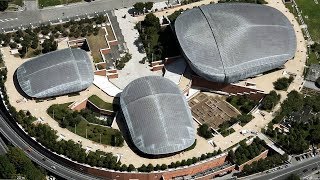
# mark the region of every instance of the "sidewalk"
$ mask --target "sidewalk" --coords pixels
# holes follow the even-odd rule
[[[139,48],[137,46],[139,35],[138,31],[134,28],[136,23],[135,22],[133,17],[128,14],[128,9],[123,9],[119,10],[115,10],[115,14],[119,23],[119,26],[121,30],[128,49],[130,54],[132,54],[132,59],[127,62],[125,66],[122,70],[118,70],[119,78],[109,80],[111,81],[111,82],[121,89],[123,89],[132,81],[140,77],[154,75],[158,75],[158,76],[162,75],[162,71],[151,72],[150,67],[149,68],[148,63],[143,64],[139,63],[146,55],[145,53],[139,52]],[[122,18],[125,14],[127,18]]]

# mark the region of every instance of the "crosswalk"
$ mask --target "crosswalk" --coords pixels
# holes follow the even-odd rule
[[[16,20],[18,20],[18,18],[9,18],[5,19],[0,19],[0,24],[2,22],[6,22]]]

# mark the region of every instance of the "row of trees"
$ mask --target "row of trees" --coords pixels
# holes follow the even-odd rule
[[[142,3],[144,2],[142,2],[138,2],[133,5],[133,6],[136,12],[136,13],[141,14],[143,14],[149,11],[153,8],[153,4],[155,3],[151,2]]]
[[[219,149],[218,151],[213,151],[212,153],[202,154],[201,157],[196,157],[190,158],[186,160],[179,161],[173,162],[169,165],[168,166],[165,164],[160,165],[158,164],[155,166],[154,166],[151,164],[146,165],[144,164],[138,168],[138,171],[141,172],[148,172],[160,170],[165,170],[168,168],[176,168],[180,167],[187,166],[194,164],[198,162],[215,156],[222,153],[223,152]]]
[[[246,176],[260,172],[262,172],[269,169],[277,167],[283,164],[288,160],[288,156],[286,155],[280,155],[276,153],[269,155],[265,159],[261,159],[257,161],[256,161],[249,165],[245,165],[243,169],[238,175],[238,177],[245,176]]]
[[[3,179],[16,179],[21,176],[27,179],[34,180],[46,179],[45,176],[45,170],[41,169],[40,169],[27,157],[22,150],[16,147],[10,147],[9,145],[9,151],[4,155],[0,155],[0,178]]]
[[[54,39],[62,36],[65,37],[73,37],[77,38],[81,36],[82,37],[93,35],[98,35],[100,28],[97,26],[93,29],[93,25],[98,25],[106,22],[107,18],[102,15],[89,19],[88,18],[77,21],[72,20],[63,24],[63,25],[59,24],[53,26],[49,24],[44,24],[40,26],[33,29],[29,27],[25,30],[19,30],[13,33],[0,34],[0,42],[2,46],[8,46],[8,45],[12,48],[17,48],[17,44],[21,44],[21,47],[19,51],[21,57],[25,56],[29,50],[29,48],[33,48],[33,55],[38,55],[41,53],[45,53],[57,50],[58,43]],[[38,36],[40,33],[45,36],[50,35],[49,39],[45,39],[42,45],[42,48],[39,48],[39,40]]]
[[[147,55],[146,59],[147,58],[149,62],[166,58],[167,57],[171,57],[175,56],[180,55],[180,53],[179,46],[175,40],[175,37],[170,27],[168,26],[161,28],[160,25],[160,19],[153,14],[151,13],[146,15],[145,19],[137,24],[136,27],[138,30],[140,35],[140,39],[143,45],[145,51]],[[144,59],[143,61],[140,61],[143,63]]]
[[[266,150],[266,143],[262,140],[257,137],[256,137],[250,145],[247,145],[245,141],[245,140],[240,142],[238,147],[234,153],[231,149],[228,153],[229,160],[233,163],[240,165],[250,160],[259,155],[265,150]]]

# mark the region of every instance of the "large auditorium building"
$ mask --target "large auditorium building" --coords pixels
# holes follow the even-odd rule
[[[155,76],[149,76],[135,79],[125,88],[121,94],[120,99],[121,108],[125,117],[125,120],[133,143],[138,149],[142,153],[150,155],[161,155],[170,154],[181,151],[191,146],[195,141],[195,130],[191,112],[185,97],[181,92],[177,85],[171,81],[163,77]]]
[[[72,49],[68,48],[62,50],[51,52],[35,58],[24,63],[17,69],[16,74],[18,83],[20,87],[25,94],[30,97],[37,98],[43,98],[62,95],[74,92],[77,92],[87,88],[92,84],[94,75],[91,61],[88,55],[84,50],[78,49]]]
[[[184,55],[194,72],[210,81],[228,83],[236,82],[243,79],[280,67],[287,61],[294,57],[296,48],[296,39],[294,29],[288,19],[279,11],[271,7],[261,5],[237,3],[232,4],[228,3],[222,3],[220,4],[212,4],[191,9],[185,12],[178,17],[175,22],[175,28],[176,34]]]

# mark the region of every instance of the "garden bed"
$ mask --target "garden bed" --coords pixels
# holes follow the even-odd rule
[[[98,34],[97,36],[91,35],[86,37],[90,48],[91,53],[95,63],[103,62],[103,60],[100,53],[100,49],[110,48],[109,47],[107,43],[105,38],[106,32],[104,29],[100,29]]]
[[[96,95],[91,95],[93,96],[90,96],[88,100],[99,108],[102,109],[107,110],[114,111],[114,105],[111,103],[106,102],[104,101]]]

